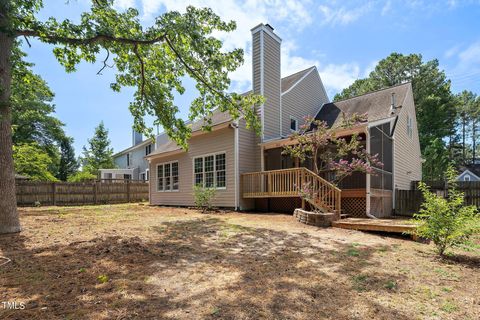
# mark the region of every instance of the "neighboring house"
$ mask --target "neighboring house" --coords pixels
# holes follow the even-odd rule
[[[202,121],[192,123],[192,134],[187,152],[169,140],[157,141],[157,149],[145,158],[149,161],[150,177],[150,203],[154,205],[194,206],[193,186],[197,184],[217,189],[214,205],[242,210],[253,210],[292,211],[296,207],[304,205],[298,196],[298,186],[308,182],[312,187],[312,196],[307,205],[325,211],[341,212],[356,216],[387,216],[392,213],[394,198],[394,189],[410,189],[411,181],[421,180],[421,161],[416,118],[411,83],[404,84],[335,103],[330,103],[318,72],[315,66],[282,78],[280,61],[281,41],[270,25],[261,24],[252,29],[253,79],[253,92],[266,98],[265,103],[258,109],[263,131],[259,136],[247,129],[244,119],[233,121],[229,114],[215,111],[212,118],[212,131],[201,131]],[[356,174],[343,181],[339,189],[309,170],[310,164],[298,162],[282,154],[283,146],[294,142],[288,136],[301,125],[305,116],[310,115],[327,122],[333,127],[337,126],[343,114],[368,113],[368,122],[347,130],[338,130],[337,135],[348,137],[357,132],[365,141],[367,150],[373,154],[378,153],[385,166],[376,170],[377,174]]]
[[[152,139],[147,139],[142,141],[142,135],[134,131],[133,130],[132,139],[132,146],[113,155],[116,168],[104,169],[100,169],[100,179],[105,179],[107,180],[112,179],[139,180],[148,181],[150,176],[149,171],[148,162],[145,157],[147,156],[155,150],[155,143],[153,143]]]
[[[462,169],[464,170],[457,176],[457,180],[460,181],[480,181],[480,166],[478,165],[472,165],[467,167]]]

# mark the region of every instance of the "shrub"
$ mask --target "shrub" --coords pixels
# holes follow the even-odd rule
[[[84,182],[94,180],[97,178],[96,175],[90,173],[86,171],[80,171],[72,175],[68,178],[68,182]]]
[[[419,236],[433,241],[439,254],[443,256],[448,248],[465,245],[467,245],[471,236],[480,231],[480,216],[477,214],[475,206],[464,206],[464,194],[457,189],[456,182],[456,174],[453,168],[449,167],[446,173],[448,184],[448,196],[444,198],[433,193],[429,189],[424,183],[420,183],[419,188],[422,192],[424,199],[419,213],[414,215],[415,221],[419,224],[414,233]]]
[[[213,199],[215,196],[216,192],[215,188],[206,188],[200,185],[195,185],[194,188],[194,196],[195,206],[202,210],[203,213],[212,209],[213,205],[212,204]]]

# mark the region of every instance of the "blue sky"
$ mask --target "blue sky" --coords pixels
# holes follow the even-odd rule
[[[233,81],[232,90],[243,91],[251,87],[250,29],[261,22],[270,23],[282,40],[282,77],[313,65],[317,66],[330,98],[337,92],[351,84],[356,79],[366,77],[378,61],[395,51],[406,54],[421,53],[425,60],[438,59],[441,67],[452,81],[452,91],[457,92],[465,89],[480,93],[480,1],[441,0],[435,1],[410,0],[396,1],[354,1],[270,0],[266,1],[172,0],[117,0],[116,5],[120,10],[132,6],[139,9],[143,24],[149,25],[155,17],[168,10],[183,11],[187,5],[209,6],[225,20],[237,20],[237,30],[231,34],[218,34],[227,50],[236,47],[245,49],[245,65],[231,75]],[[91,136],[96,125],[103,120],[110,133],[111,142],[116,152],[130,146],[132,118],[127,108],[135,90],[127,88],[120,93],[113,92],[109,87],[114,77],[114,69],[105,70],[102,75],[96,75],[102,63],[79,65],[78,72],[67,74],[56,61],[51,52],[53,47],[31,40],[32,48],[24,47],[28,55],[28,60],[35,63],[34,70],[44,78],[56,95],[55,100],[57,115],[66,125],[66,132],[75,139],[75,148],[78,155]],[[88,10],[89,0],[68,1],[45,0],[45,7],[41,12],[41,19],[50,17],[77,19],[81,11]],[[180,116],[187,117],[189,104],[196,93],[189,84],[185,95],[175,99],[181,110]]]

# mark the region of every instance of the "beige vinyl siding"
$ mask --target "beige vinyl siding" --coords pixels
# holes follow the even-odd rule
[[[253,83],[253,92],[256,94],[261,94],[261,59],[260,57],[261,53],[260,42],[260,32],[256,32],[258,33],[253,34],[252,41],[252,61]]]
[[[264,139],[267,140],[280,137],[280,112],[281,75],[280,52],[280,44],[268,34],[264,32],[264,95],[266,99],[264,106]]]
[[[406,190],[411,189],[411,181],[416,181],[421,180],[422,176],[421,167],[421,156],[417,123],[411,85],[406,95],[405,100],[401,103],[402,107],[398,120],[394,134],[394,184],[395,188]],[[407,133],[407,114],[413,119],[413,133],[411,138]]]
[[[235,207],[235,190],[234,167],[234,130],[230,127],[221,129],[192,138],[189,142],[189,151],[178,154],[159,158],[152,159],[150,163],[150,203],[154,205],[163,205],[190,206],[194,205],[193,188],[193,159],[198,156],[225,152],[226,156],[226,189],[217,189],[214,205],[221,207]],[[161,192],[157,192],[157,164],[173,161],[178,161],[179,165],[179,191]]]
[[[259,140],[258,136],[251,130],[246,129],[245,120],[241,119],[239,122],[239,133],[238,143],[239,165],[239,170],[240,178],[242,173],[254,172],[261,171],[260,162],[260,147],[258,146]],[[254,203],[253,199],[242,199],[242,181],[240,181],[239,199],[240,201],[240,210],[246,210],[254,208]]]
[[[304,123],[304,117],[309,115],[314,117],[323,104],[328,102],[328,98],[325,93],[323,85],[317,70],[315,67],[304,79],[299,82],[289,91],[282,95],[282,135],[287,136],[291,134],[290,127],[290,121],[291,117],[295,118],[299,127]]]
[[[263,136],[266,140],[280,137],[280,125],[281,83],[280,43],[267,32],[262,29],[260,29],[252,34],[252,51],[253,93],[265,96],[265,101],[263,108],[263,113],[262,122]],[[262,65],[263,67],[263,79],[262,76]],[[263,50],[262,47],[262,38],[263,40]],[[262,111],[259,115],[262,116]]]

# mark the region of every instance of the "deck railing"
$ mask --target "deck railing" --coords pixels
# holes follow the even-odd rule
[[[321,211],[340,212],[341,208],[341,190],[331,183],[306,168],[296,168],[256,172],[242,174],[242,189],[244,198],[263,198],[286,197],[298,197],[302,195],[302,198]]]

